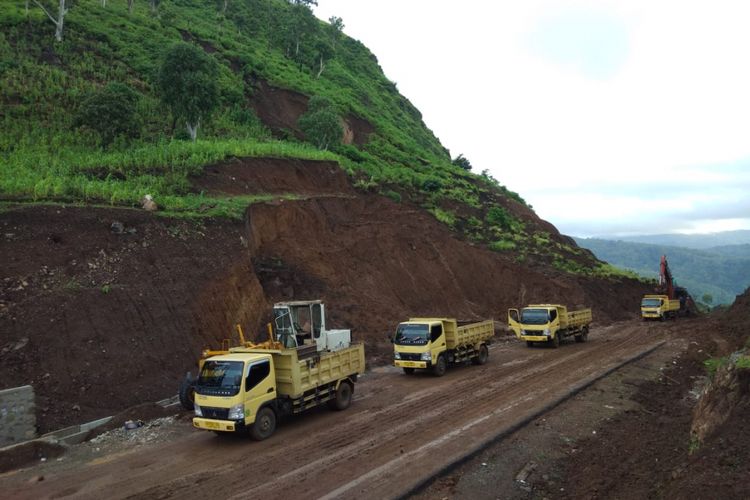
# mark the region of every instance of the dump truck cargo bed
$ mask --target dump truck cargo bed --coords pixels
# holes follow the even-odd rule
[[[232,349],[232,352],[259,353],[272,354],[276,373],[277,390],[279,395],[297,398],[307,391],[345,377],[364,373],[365,365],[364,345],[360,343],[334,352],[322,352],[318,355],[311,356],[301,359],[297,349],[272,350],[263,350],[240,348]]]

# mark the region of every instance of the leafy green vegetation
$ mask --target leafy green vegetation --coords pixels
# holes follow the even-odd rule
[[[320,149],[325,150],[340,144],[343,131],[340,122],[340,118],[336,112],[331,102],[326,98],[318,96],[313,96],[308,103],[308,111],[300,117],[298,122],[300,128],[304,134],[307,141],[311,143]]]

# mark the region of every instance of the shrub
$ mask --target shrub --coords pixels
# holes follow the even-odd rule
[[[109,145],[118,137],[124,137],[130,139],[137,137],[140,126],[136,113],[139,97],[137,93],[125,84],[118,82],[111,82],[103,88],[90,94],[84,99],[75,116],[73,123],[75,127],[85,127],[95,132],[100,138],[103,145]]]
[[[392,200],[398,203],[400,203],[402,198],[401,199],[401,194],[395,191],[391,190],[386,190],[383,194]]]
[[[305,137],[305,140],[311,143],[320,149],[325,150],[336,147],[341,141],[343,130],[340,118],[329,100],[320,96],[313,96],[308,103],[308,111],[299,118],[298,124]]]
[[[472,167],[472,166],[468,159],[463,156],[463,154],[459,154],[456,158],[452,160],[452,164],[461,168],[467,171],[471,171]]]
[[[507,251],[515,249],[516,245],[514,241],[508,240],[499,240],[494,242],[490,243],[489,248],[494,251],[500,252],[501,251]]]
[[[486,216],[486,220],[489,224],[493,226],[497,226],[505,230],[511,229],[513,220],[511,215],[503,207],[497,206],[492,206],[488,211]]]

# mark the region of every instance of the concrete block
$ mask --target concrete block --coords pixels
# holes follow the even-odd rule
[[[15,388],[0,390],[0,447],[11,445],[36,438],[35,396],[33,389],[30,385]]]

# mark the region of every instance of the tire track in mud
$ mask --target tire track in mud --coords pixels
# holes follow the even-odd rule
[[[545,380],[560,372],[563,365],[574,364],[581,358],[593,353],[579,348],[577,352],[541,366],[534,366],[516,374],[517,380],[500,397],[486,399],[484,403],[472,405],[470,411],[466,411],[467,403],[466,398],[457,398],[449,394],[440,394],[421,402],[435,404],[434,409],[388,431],[385,436],[381,433],[375,437],[354,441],[336,456],[326,456],[287,473],[259,487],[242,493],[234,498],[244,498],[270,491],[277,493],[283,490],[291,478],[296,478],[296,484],[312,497],[321,494],[325,497],[335,498],[361,483],[356,480],[327,494],[321,490],[311,490],[303,487],[309,472],[326,468],[343,462],[349,465],[362,461],[362,455],[368,455],[367,451],[376,447],[382,456],[386,450],[395,458],[367,473],[368,478],[385,477],[385,485],[381,479],[379,487],[391,486],[394,481],[398,465],[407,460],[418,461],[415,456],[424,455],[437,446],[443,446],[451,439],[459,437],[461,433],[488,419],[500,416],[536,398],[540,399],[565,387],[568,381],[564,378],[553,384],[549,384],[529,394],[528,384],[530,380]],[[438,438],[405,454],[398,441],[403,438],[419,436],[419,428],[430,428]],[[596,350],[607,349],[615,360],[632,351],[632,338],[623,338],[614,345],[602,346]],[[481,401],[509,384],[507,380],[501,379],[490,383],[479,391],[471,394],[472,399]],[[439,422],[444,415],[454,415],[458,409],[464,409],[461,415],[465,422],[468,417],[474,417],[473,421],[458,428],[450,422]],[[364,491],[352,492],[354,498],[375,490],[380,497],[383,491],[373,484]],[[402,417],[397,407],[384,424],[390,424]],[[476,383],[475,380],[464,380],[459,388]],[[598,363],[590,363],[588,368],[595,373]],[[498,404],[501,400],[510,402],[498,410]],[[308,487],[314,488],[321,481],[313,480]],[[361,470],[367,470],[368,463],[361,463]],[[364,429],[366,435],[372,429]]]

